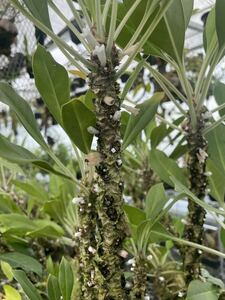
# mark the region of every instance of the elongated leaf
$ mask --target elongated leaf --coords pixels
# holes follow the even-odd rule
[[[58,277],[60,289],[63,297],[63,300],[71,300],[71,296],[73,288],[74,282],[74,278],[72,269],[70,263],[64,258],[62,258],[59,268],[59,273]]]
[[[62,123],[61,108],[63,104],[64,104],[70,100],[69,78],[66,69],[55,61],[49,52],[46,51],[45,48],[39,45],[34,55],[33,60],[33,69],[35,78],[35,82],[38,89],[41,95],[49,110],[60,125]]]
[[[138,135],[150,122],[154,117],[160,102],[164,97],[164,93],[159,92],[161,93],[155,93],[152,97],[152,98],[144,102],[143,104],[137,105],[137,107],[140,111],[139,112],[136,116],[132,115],[130,115],[128,123],[124,134],[123,143],[123,149],[126,149],[128,145],[134,141],[134,140]]]
[[[225,174],[225,133],[224,135],[225,130],[225,126],[221,124],[207,134],[206,137],[208,141],[208,153],[209,157],[212,161],[223,174]]]
[[[10,281],[14,280],[13,279],[13,273],[11,265],[4,261],[0,261],[1,269],[3,273],[7,278]]]
[[[27,7],[33,16],[40,21],[50,29],[52,29],[51,26],[48,10],[47,0],[23,0],[23,2]]]
[[[217,300],[218,298],[217,294],[218,292],[218,288],[213,285],[212,283],[208,282],[203,282],[199,280],[195,280],[191,282],[188,288],[186,300]]]
[[[14,111],[17,117],[21,123],[27,131],[39,145],[46,149],[48,147],[43,138],[40,132],[39,127],[36,121],[32,111],[28,103],[21,97],[16,93],[10,85],[6,83],[0,82],[0,101],[4,103],[10,107],[10,109]]]
[[[175,177],[171,176],[171,180],[172,180],[175,186],[175,189],[177,192],[186,194],[189,198],[190,199],[192,200],[200,206],[206,210],[213,212],[220,215],[225,215],[225,212],[216,208],[215,207],[208,204],[198,198],[185,186],[177,179]]]
[[[128,219],[131,224],[136,226],[140,224],[141,223],[146,220],[146,216],[145,212],[140,209],[137,208],[133,206],[128,205],[124,205],[124,209]]]
[[[58,283],[58,279],[55,276],[51,275],[48,277],[47,288],[49,300],[59,300],[61,296],[61,293],[60,288]]]
[[[0,157],[1,157],[14,163],[23,164],[32,164],[48,172],[50,172],[60,176],[68,178],[66,177],[68,176],[56,170],[48,163],[44,161],[40,160],[32,153],[26,149],[22,147],[12,143],[8,141],[9,140],[0,134]]]
[[[167,201],[167,197],[165,196],[165,192],[162,182],[151,187],[147,195],[146,200],[146,204],[145,208],[146,214],[148,219],[154,220],[158,215],[161,211],[165,205]]]
[[[44,190],[43,187],[36,182],[24,182],[17,180],[12,180],[12,183],[20,189],[27,193],[30,196],[39,199],[40,202],[44,202],[44,201],[48,200],[48,195],[47,191]]]
[[[145,52],[150,54],[160,54],[159,49],[167,54],[177,62],[182,61],[184,47],[185,35],[186,28],[189,22],[193,9],[193,0],[174,0],[167,11],[164,18],[160,22],[153,33],[150,37],[148,42],[145,48]]]
[[[5,294],[5,298],[3,299],[8,300],[22,300],[22,299],[18,291],[14,288],[8,285],[3,285],[3,287]]]
[[[94,113],[87,108],[81,101],[75,99],[63,105],[62,110],[63,127],[70,138],[73,142],[82,152],[87,154],[90,150],[91,145],[93,137],[88,131],[88,127],[95,126],[96,121]]]
[[[215,11],[216,29],[216,31],[218,39],[219,47],[221,48],[224,46],[225,42],[225,2],[222,0],[216,0]]]
[[[14,270],[13,273],[16,280],[21,286],[24,292],[27,296],[29,300],[42,300],[41,296],[40,295],[35,287],[27,277],[24,271],[20,270]]]
[[[156,173],[160,178],[162,180],[171,186],[173,186],[173,183],[170,178],[171,175],[178,179],[185,185],[187,185],[187,179],[185,175],[185,170],[178,167],[177,163],[172,159],[168,158],[164,153],[158,150],[154,149],[152,149],[150,153],[150,163],[151,167]]]
[[[225,84],[221,82],[217,81],[215,85],[214,92],[215,99],[218,105],[221,105],[225,103]],[[219,112],[220,116],[224,116],[225,114],[225,109],[223,109],[219,110]]]
[[[33,272],[41,276],[42,272],[42,267],[40,263],[32,257],[18,252],[12,252],[8,253],[0,254],[0,260],[1,260],[8,263],[13,268],[20,268],[26,271],[27,272]]]
[[[46,220],[34,220],[34,223],[36,227],[36,229],[28,232],[26,235],[29,236],[36,238],[41,237],[49,237],[52,239],[57,238],[63,236],[64,232],[64,230],[59,225],[52,221]]]
[[[221,172],[221,170],[213,163],[211,159],[207,159],[207,171],[211,172],[212,174],[213,175],[209,176],[209,183],[210,191],[211,189],[210,195],[214,198],[220,203],[224,203],[225,189],[225,173]]]

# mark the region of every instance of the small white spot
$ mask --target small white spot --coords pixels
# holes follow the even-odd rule
[[[75,204],[79,205],[80,204],[84,204],[85,202],[84,198],[82,197],[75,197],[72,199],[72,203]]]
[[[88,203],[88,207],[91,207],[93,205],[90,203]]]
[[[119,110],[120,111],[116,111],[113,116],[113,120],[116,121],[118,121],[120,119],[121,115],[121,111]]]
[[[111,152],[114,153],[116,153],[116,149],[113,147],[112,149],[111,147]]]
[[[202,250],[199,249],[198,252],[199,256],[200,255],[203,253]]]
[[[166,279],[162,276],[159,276],[159,280],[160,282],[164,282],[165,280]]]
[[[179,290],[178,297],[180,298],[184,296],[186,294],[184,292],[180,291]]]
[[[95,254],[96,253],[96,249],[91,246],[90,247],[89,245],[88,250],[90,253]]]
[[[152,255],[148,255],[147,257],[147,261],[148,259],[149,261],[153,259],[153,256]]]
[[[204,175],[208,177],[212,176],[212,172],[208,171],[209,172],[205,172]]]
[[[81,232],[76,232],[75,235],[76,238],[80,238],[81,236]]]
[[[120,159],[117,160],[117,165],[120,166],[122,165],[122,160]]]
[[[95,128],[93,126],[89,126],[87,129],[87,130],[90,134],[95,135],[99,134],[99,131]]]

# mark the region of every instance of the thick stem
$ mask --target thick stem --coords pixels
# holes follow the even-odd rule
[[[91,300],[97,299],[96,280],[96,274],[94,260],[96,248],[96,239],[95,235],[96,229],[96,215],[95,204],[97,195],[94,191],[89,188],[89,195],[81,193],[79,198],[77,198],[79,201],[79,222],[80,226],[78,230],[77,235],[79,239],[79,265],[80,273],[79,271],[80,279],[80,299]],[[89,177],[87,173],[87,176],[83,183],[88,187],[90,187],[92,183],[89,182]]]
[[[144,259],[140,257],[136,262],[133,268],[134,268],[133,282],[132,295],[132,300],[139,299],[141,300],[144,299],[146,290],[147,278],[148,267],[145,259]]]
[[[120,172],[121,164],[121,148],[120,121],[117,116],[119,114],[121,102],[118,96],[119,92],[119,87],[115,80],[115,68],[118,64],[118,55],[117,51],[113,46],[110,58],[108,58],[106,66],[102,67],[97,57],[93,55],[92,61],[95,65],[95,73],[89,74],[90,86],[96,95],[95,105],[97,122],[96,127],[98,131],[97,150],[103,159],[95,169],[98,175],[97,182],[99,190],[98,196],[96,200],[96,206],[98,217],[97,223],[98,233],[96,263],[101,275],[98,299],[113,300],[119,300],[126,299],[124,288],[125,284],[125,280],[121,267],[122,260],[119,254],[122,249],[123,242],[126,236],[125,215],[124,217],[122,196],[123,190],[123,183]]]
[[[187,138],[189,150],[188,163],[189,176],[190,184],[190,190],[199,198],[203,200],[206,194],[207,182],[206,170],[207,146],[207,142],[203,135],[203,132],[205,123],[204,119],[204,115],[205,114],[201,113],[197,120],[197,126],[195,130],[191,127],[190,121],[188,127],[188,134]],[[185,227],[184,234],[184,238],[190,241],[195,243],[202,244],[203,240],[204,229],[203,227],[206,213],[204,209],[189,199],[188,204],[188,214],[187,223]],[[200,267],[201,251],[198,250],[191,247],[184,247],[183,252],[183,261],[186,278],[187,283],[194,279],[198,278],[200,274]]]

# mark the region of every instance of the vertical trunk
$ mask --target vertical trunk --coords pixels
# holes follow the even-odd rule
[[[104,68],[101,66],[96,56],[92,56],[92,60],[96,68],[95,73],[89,74],[90,85],[91,89],[96,95],[95,106],[97,123],[96,128],[98,130],[97,151],[101,154],[102,160],[96,168],[97,175],[98,195],[96,201],[97,219],[97,239],[96,265],[99,271],[99,277],[98,281],[100,282],[98,299],[113,300],[119,300],[126,299],[124,289],[125,281],[121,266],[122,259],[119,255],[126,235],[126,230],[122,196],[123,190],[123,183],[120,172],[121,162],[121,148],[120,121],[119,119],[121,102],[119,98],[119,87],[115,80],[115,68],[118,64],[118,51],[113,47],[111,57]]]
[[[203,200],[206,194],[207,182],[207,177],[205,172],[206,168],[207,148],[207,143],[203,135],[204,123],[204,115],[202,112],[198,118],[197,127],[194,131],[189,121],[188,128],[188,136],[187,138],[189,150],[188,161],[188,165],[190,185],[190,190],[199,198]],[[184,238],[190,241],[195,243],[202,244],[204,231],[203,227],[205,218],[205,210],[190,199],[189,198],[188,205],[188,215],[187,222],[184,233]],[[187,284],[192,280],[198,278],[200,274],[200,267],[201,251],[198,250],[191,247],[184,247],[183,252],[183,261]]]
[[[77,237],[79,238],[79,257],[80,295],[80,299],[91,300],[98,299],[97,295],[95,275],[95,267],[94,260],[96,245],[96,240],[95,236],[96,228],[96,211],[95,206],[96,198],[96,194],[92,191],[91,186],[94,183],[90,183],[87,174],[86,178],[82,181],[87,188],[87,194],[81,191],[80,196],[78,199],[79,209],[79,220],[80,226],[77,233]]]
[[[140,257],[135,263],[134,267],[133,282],[134,284],[132,290],[132,300],[134,299],[138,299],[140,300],[144,299],[146,291],[147,279],[148,267],[146,262],[145,259],[144,259]]]

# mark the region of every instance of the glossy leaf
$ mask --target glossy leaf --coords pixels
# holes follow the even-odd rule
[[[49,300],[59,300],[61,296],[61,293],[57,277],[53,276],[54,275],[49,275],[47,283],[47,288],[48,296]]]
[[[51,25],[49,15],[48,9],[47,0],[23,0],[23,2],[29,10],[34,17],[40,21],[50,29],[51,29]]]
[[[6,285],[3,285],[3,289],[4,289],[5,296],[4,300],[22,300],[21,296],[18,291],[14,288],[12,286],[8,285],[4,284]]]
[[[225,174],[225,133],[224,135],[225,130],[225,126],[221,124],[207,134],[206,137],[208,141],[208,153],[209,157],[212,161],[223,174]]]
[[[22,147],[12,143],[6,138],[0,134],[0,157],[1,157],[14,163],[23,164],[28,164],[32,163],[33,165],[38,167],[48,172],[50,172],[63,177],[67,177],[66,175],[55,169],[47,162],[42,160],[40,160],[32,153],[26,149]]]
[[[164,97],[164,93],[159,92],[161,93],[155,93],[152,97],[152,98],[139,105],[135,108],[139,108],[139,112],[135,117],[134,115],[130,115],[128,123],[124,134],[123,143],[123,149],[126,149],[129,144],[131,144],[140,133],[150,122],[154,117],[160,102]]]
[[[32,237],[36,238],[41,237],[49,237],[52,239],[54,239],[63,236],[64,232],[64,230],[59,225],[52,221],[48,220],[34,220],[33,222],[36,227],[34,230],[28,232],[26,235]]]
[[[225,44],[225,1],[223,0],[216,0],[215,9],[216,30],[216,31],[218,39],[219,47],[220,48],[222,48]]]
[[[94,113],[90,110],[80,100],[74,99],[62,106],[62,111],[63,127],[70,138],[73,142],[82,152],[87,154],[90,150],[91,145],[93,137],[93,135],[88,132],[88,127],[95,126],[96,121]]]
[[[62,294],[63,300],[71,300],[71,296],[73,288],[74,283],[74,279],[73,272],[71,266],[71,264],[64,258],[62,258],[59,268],[59,273],[58,278],[60,289]]]
[[[70,100],[70,96],[69,79],[68,74],[66,70],[63,66],[56,62],[50,53],[45,50],[45,48],[39,45],[34,55],[33,60],[33,70],[35,78],[35,82],[38,89],[41,95],[49,110],[59,124],[62,124],[62,120],[61,111],[62,106]]]
[[[0,82],[0,101],[4,103],[9,106],[12,111],[14,111],[18,119],[27,131],[39,145],[46,149],[48,147],[45,141],[40,132],[39,127],[36,121],[32,111],[28,103],[21,97],[16,93],[10,85],[6,83]]]
[[[41,296],[40,295],[35,287],[27,277],[24,271],[20,270],[14,270],[13,273],[16,280],[21,286],[24,292],[27,296],[29,300],[42,300]]]
[[[215,26],[216,28],[215,21],[215,8],[213,8],[210,12],[207,18],[207,19],[204,31],[203,37],[204,47],[206,52],[207,50],[207,48],[208,50],[211,42],[212,42],[212,38],[215,33]]]
[[[211,189],[210,195],[220,203],[222,204],[224,203],[225,189],[225,173],[221,172],[221,170],[215,165],[211,159],[207,159],[207,171],[212,173],[211,177],[210,175],[209,178],[209,185],[210,191]]]
[[[217,294],[218,292],[218,288],[216,288],[213,284],[209,282],[204,282],[199,280],[195,280],[191,282],[188,288],[186,300],[217,300],[218,298]]]
[[[27,272],[33,272],[41,276],[42,272],[42,267],[41,265],[37,260],[30,256],[17,252],[8,252],[10,253],[6,253],[0,254],[0,260],[1,260],[8,263],[12,268],[20,268],[26,271]]]
[[[28,194],[28,196],[39,199],[40,202],[44,202],[44,201],[48,200],[48,195],[47,191],[44,190],[43,187],[36,182],[24,182],[17,180],[12,180],[11,182],[17,187]]]
[[[167,197],[166,197],[164,188],[162,182],[151,187],[147,195],[146,200],[145,208],[146,214],[148,219],[154,220],[162,210],[165,205],[167,202]]]
[[[221,82],[217,81],[219,82],[216,82],[214,89],[214,93],[215,99],[218,105],[221,105],[225,103],[225,84]],[[225,108],[223,109],[222,109],[218,111],[220,115],[220,116],[224,116],[225,114]]]
[[[172,159],[168,158],[163,152],[155,149],[152,149],[150,153],[150,163],[151,167],[156,173],[160,178],[162,180],[171,186],[173,186],[173,184],[170,178],[171,174],[172,175],[176,178],[177,178],[185,185],[187,185],[187,179],[185,175],[185,170],[178,167],[177,163]]]

